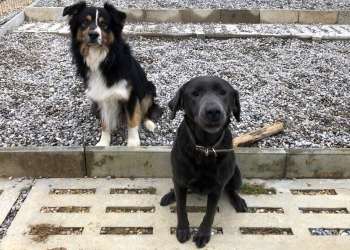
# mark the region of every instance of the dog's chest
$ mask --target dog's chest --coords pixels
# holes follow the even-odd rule
[[[86,64],[89,68],[86,95],[93,100],[98,102],[110,100],[108,101],[124,101],[129,99],[128,82],[124,79],[117,82],[110,87],[107,87],[106,81],[104,76],[99,67],[104,60],[107,55],[106,51],[95,48],[89,48],[89,55],[85,59]]]

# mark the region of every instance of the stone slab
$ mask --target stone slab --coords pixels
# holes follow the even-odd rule
[[[264,179],[272,178],[276,178],[280,179],[284,177],[285,161],[286,154],[284,149],[270,149],[248,148],[235,148],[235,152],[237,160],[237,163],[242,172],[244,178],[266,178]]]
[[[338,19],[338,11],[314,11],[304,10],[300,10],[299,17],[299,23],[308,24],[314,23],[331,24],[336,24]]]
[[[17,177],[28,176],[35,177],[39,176],[48,177],[82,177],[86,175],[86,171],[84,153],[84,147],[27,147],[25,148],[0,148],[0,177],[5,177],[12,176]]]
[[[187,10],[181,10],[182,18],[182,22],[187,23],[197,23],[208,22],[206,23],[213,22],[220,22],[220,12],[216,10],[210,9],[189,9]]]
[[[268,23],[272,24],[279,23],[298,23],[299,17],[299,10],[269,10],[265,9],[267,10],[260,10],[260,23]]]
[[[349,149],[286,149],[287,156],[286,157],[286,167],[285,178],[350,178],[350,153]]]
[[[237,10],[221,10],[221,22],[224,23],[259,23],[260,21],[260,11],[258,10],[249,10],[239,9]]]
[[[64,17],[62,16],[64,7],[28,7],[26,8],[25,9],[25,16],[27,20],[40,21],[56,21],[67,20],[67,16]]]
[[[32,183],[32,180],[29,180],[25,179],[20,182],[19,183],[17,178],[11,180],[5,179],[0,179],[0,224],[3,223],[6,217],[10,211],[15,202],[21,193],[21,191],[29,188],[31,183]]]
[[[108,180],[100,178],[95,179],[89,178],[65,179],[43,179],[37,180],[9,229],[8,234],[0,244],[0,249],[12,250],[16,249],[68,249],[167,249],[192,250],[197,249],[191,238],[188,242],[182,244],[177,241],[175,235],[170,234],[170,227],[176,226],[176,214],[170,212],[169,206],[163,208],[158,204],[161,198],[172,186],[171,178],[139,178],[131,180],[127,178],[120,178]],[[214,222],[215,227],[222,227],[223,235],[212,235],[210,241],[204,249],[253,249],[276,250],[285,249],[289,250],[312,249],[324,250],[335,249],[347,249],[350,243],[350,236],[310,236],[309,228],[321,227],[328,228],[349,228],[349,214],[301,214],[298,208],[346,208],[350,210],[348,198],[350,194],[350,180],[266,180],[255,179],[248,181],[258,183],[265,182],[266,187],[274,187],[277,191],[277,195],[242,195],[249,207],[282,207],[284,214],[244,213],[237,213],[233,208],[226,194],[224,194],[218,204],[219,210],[215,217]],[[69,227],[84,227],[82,235],[52,235],[43,243],[32,242],[33,235],[29,235],[30,225],[35,225],[40,223],[50,223],[56,226]],[[100,235],[101,227],[134,227],[153,227],[153,235]],[[291,228],[293,235],[241,235],[240,227],[283,227]],[[40,213],[40,208],[44,206],[48,207],[67,206],[90,206],[90,213]],[[154,206],[155,213],[106,213],[107,206],[136,207],[145,207]],[[338,195],[322,196],[291,195],[290,189],[311,189],[334,189]],[[110,194],[110,188],[147,188],[152,187],[156,189],[156,194],[151,195],[125,194]],[[50,189],[96,189],[95,194],[72,195],[59,195],[49,194]],[[205,206],[207,197],[189,194],[187,200],[187,206]],[[188,213],[190,226],[198,227],[204,215],[203,213]]]
[[[106,176],[119,177],[128,177],[132,178],[139,177],[171,177],[172,175],[170,161],[170,155],[171,147],[116,147],[112,146],[110,147],[86,147],[85,151],[86,159],[87,175],[91,177],[95,176],[100,177]]]
[[[338,18],[338,22],[336,23],[341,24],[350,24],[350,10],[346,10],[348,11],[339,11]]]
[[[145,9],[144,12],[145,22],[155,22],[159,23],[168,22],[182,22],[182,15],[180,10],[171,9],[167,10],[161,10],[149,9]]]

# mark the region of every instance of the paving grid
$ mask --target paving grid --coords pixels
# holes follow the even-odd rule
[[[3,223],[6,217],[14,204],[21,193],[22,190],[26,190],[31,187],[30,186],[33,180],[29,180],[25,179],[18,183],[18,179],[8,180],[4,179],[0,179],[0,226],[2,222]]]
[[[79,249],[196,249],[195,245],[191,240],[183,244],[178,243],[174,235],[170,235],[170,228],[176,226],[176,214],[170,212],[170,206],[164,207],[159,206],[160,198],[173,186],[170,178],[145,179],[137,179],[121,178],[108,180],[99,178],[95,179],[83,179],[38,179],[18,213],[6,236],[0,244],[0,249],[52,249],[56,248]],[[350,229],[350,214],[303,214],[299,212],[299,208],[345,208],[350,211],[350,179],[336,180],[326,180],[305,179],[301,180],[266,180],[266,187],[276,187],[277,195],[243,196],[249,207],[282,207],[284,212],[279,214],[253,213],[236,213],[230,204],[227,195],[223,196],[219,203],[220,212],[216,214],[213,226],[224,229],[222,235],[216,234],[212,236],[210,241],[205,249],[334,249],[346,249],[350,244],[350,236],[311,236],[309,228],[324,228],[331,229],[339,228]],[[53,224],[57,227],[84,227],[82,235],[60,235],[50,236],[45,243],[33,243],[29,234],[30,229],[29,225],[36,225],[42,223]],[[138,227],[153,228],[153,235],[100,235],[101,227]],[[264,227],[291,228],[293,235],[243,235],[239,232],[241,227]],[[42,206],[50,207],[65,206],[91,206],[90,213],[39,213]],[[155,213],[106,213],[106,207],[155,207]],[[334,189],[338,195],[317,196],[301,195],[292,195],[290,189]],[[156,194],[110,194],[111,188],[149,188],[156,187]],[[60,195],[50,194],[50,189],[91,189],[96,188],[96,194],[82,194]],[[206,202],[206,197],[189,194],[187,206],[204,206]],[[195,227],[199,225],[204,213],[189,213],[190,226]],[[249,180],[256,183],[262,180]]]
[[[320,40],[343,40],[350,39],[350,25],[319,25],[287,24],[220,24],[216,23],[206,24],[187,24],[175,25],[171,23],[164,23],[160,24],[152,23],[135,24],[129,24],[124,27],[124,33],[128,36],[169,37],[197,37],[202,39],[209,38],[262,37],[294,38]],[[21,26],[12,31],[16,32],[43,33],[59,34],[66,36],[70,36],[70,32],[66,22],[35,22],[27,21]]]

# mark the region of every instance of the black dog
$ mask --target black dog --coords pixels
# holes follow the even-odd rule
[[[195,193],[208,196],[206,213],[197,233],[193,239],[199,248],[204,247],[211,237],[211,229],[214,219],[216,208],[224,189],[228,191],[232,204],[238,212],[244,212],[248,209],[245,201],[235,192],[242,186],[242,178],[241,173],[236,163],[235,156],[232,146],[232,134],[228,128],[230,121],[231,111],[238,122],[240,119],[240,105],[238,92],[227,82],[217,77],[204,76],[192,79],[181,87],[174,98],[168,103],[172,112],[170,117],[174,120],[177,110],[185,110],[184,119],[179,127],[171,154],[171,160],[173,176],[174,190],[166,194],[161,201],[161,205],[165,206],[177,200],[177,215],[178,221],[176,233],[178,240],[182,243],[190,239],[189,223],[186,210],[186,203],[187,189],[191,189]]]
[[[98,146],[109,146],[110,142],[111,130],[117,127],[120,121],[126,116],[128,127],[128,146],[139,146],[140,142],[138,128],[141,121],[148,130],[153,132],[155,128],[155,124],[150,120],[161,117],[162,109],[153,101],[156,96],[156,89],[152,82],[148,81],[145,73],[139,64],[132,55],[129,46],[122,37],[122,31],[126,17],[125,13],[117,10],[110,3],[105,3],[103,8],[97,7],[88,7],[85,2],[80,2],[64,8],[63,16],[69,15],[70,19],[69,23],[71,32],[72,43],[71,48],[72,54],[77,67],[77,72],[84,80],[86,91],[86,95],[94,102],[92,106],[96,116],[101,118],[102,134]]]

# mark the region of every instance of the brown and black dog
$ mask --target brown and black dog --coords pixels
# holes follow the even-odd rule
[[[206,213],[197,233],[193,236],[193,240],[199,248],[204,247],[211,237],[211,229],[214,219],[216,208],[224,189],[228,192],[232,204],[237,212],[245,212],[247,208],[246,202],[235,192],[242,186],[242,178],[240,170],[237,166],[232,144],[232,135],[228,127],[230,122],[230,115],[233,114],[237,121],[240,121],[240,105],[238,92],[227,82],[217,77],[205,76],[192,79],[181,87],[174,98],[168,103],[171,110],[171,119],[174,119],[178,110],[184,110],[184,118],[179,128],[171,153],[171,160],[173,176],[174,190],[166,194],[161,201],[162,207],[177,201],[177,216],[178,220],[176,234],[178,240],[182,243],[190,239],[189,222],[186,209],[187,188],[200,195],[207,195],[207,206]]]
[[[129,46],[122,37],[122,31],[126,17],[125,13],[117,10],[110,3],[105,3],[103,8],[97,7],[88,7],[84,1],[64,8],[63,16],[68,15],[72,41],[71,48],[74,61],[77,67],[77,73],[83,78],[86,89],[86,94],[93,102],[93,108],[97,117],[101,118],[102,134],[99,142],[96,146],[110,146],[111,130],[115,129],[120,122],[126,117],[128,128],[128,146],[139,146],[140,142],[138,128],[141,121],[148,130],[153,132],[155,128],[155,124],[150,120],[160,117],[162,113],[161,109],[154,101],[156,94],[156,89],[152,82],[147,80],[146,74],[132,55]]]

